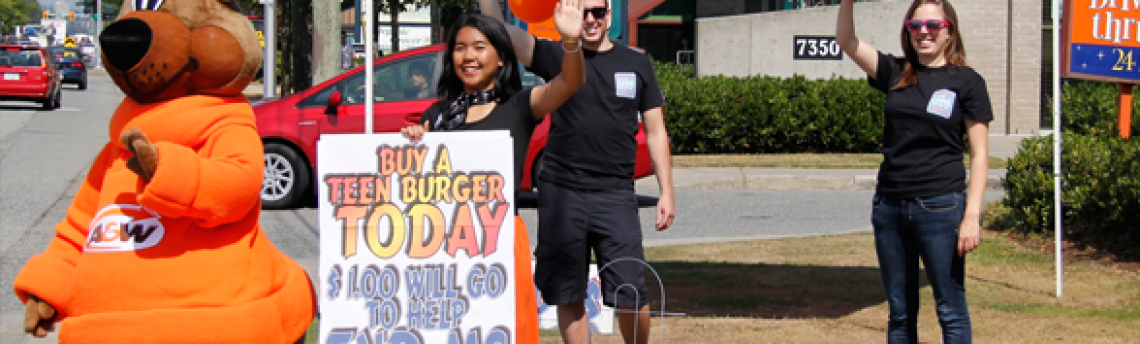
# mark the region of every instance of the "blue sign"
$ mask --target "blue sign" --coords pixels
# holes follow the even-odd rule
[[[24,34],[30,36],[35,36],[38,34],[37,33],[34,27],[28,26],[24,28]]]
[[[1140,48],[1121,46],[1085,44],[1072,43],[1070,50],[1069,72],[1073,73],[1117,79],[1128,80],[1140,79]]]

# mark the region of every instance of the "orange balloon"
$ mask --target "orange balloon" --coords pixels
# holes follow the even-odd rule
[[[557,0],[509,0],[509,6],[513,14],[521,20],[528,23],[540,23],[552,17]]]

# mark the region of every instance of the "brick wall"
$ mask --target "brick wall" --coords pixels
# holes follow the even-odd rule
[[[1042,56],[1042,2],[1038,0],[1013,0],[1012,31],[1012,58],[1011,83],[1013,91],[1010,95],[1010,124],[1008,134],[1037,134],[1041,125],[1040,113],[1047,110],[1040,107],[1041,90],[1041,66],[1044,60]]]
[[[986,79],[995,116],[990,126],[991,134],[1036,134],[1040,128],[1041,6],[1040,0],[954,0],[953,4],[959,16],[959,30],[966,47],[968,63]],[[697,19],[697,72],[701,75],[727,75],[734,76],[767,75],[787,77],[796,74],[812,78],[828,78],[834,76],[862,79],[866,75],[847,57],[840,61],[809,61],[792,59],[793,35],[834,35],[838,6],[829,6],[806,9]],[[902,52],[898,37],[902,20],[910,4],[909,0],[884,0],[880,2],[854,4],[856,35],[878,49],[901,56]],[[718,13],[737,1],[711,0],[698,2],[698,13]]]

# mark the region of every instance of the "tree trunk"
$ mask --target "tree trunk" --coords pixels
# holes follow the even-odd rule
[[[388,0],[390,15],[391,39],[391,52],[395,53],[400,51],[399,42],[400,37],[399,30],[399,12],[403,11],[399,0]]]
[[[293,78],[293,68],[292,59],[294,46],[294,40],[290,39],[278,39],[277,43],[281,56],[280,60],[277,64],[280,66],[279,77],[281,96],[293,93],[295,78]],[[288,0],[277,1],[278,11],[277,31],[279,38],[292,37],[292,18],[291,14],[293,2]]]
[[[306,14],[312,13],[312,2],[305,0],[291,0],[292,10],[290,14],[291,20],[291,39],[293,40],[292,59],[292,63],[293,93],[299,92],[311,87],[312,46],[311,33],[313,28],[312,21],[312,16]]]
[[[431,22],[431,44],[437,44],[442,42],[441,34],[440,11],[440,0],[430,0]]]
[[[319,84],[340,74],[342,66],[340,53],[342,44],[340,25],[340,3],[336,1],[313,1],[313,7],[312,18],[314,26],[312,53],[314,70],[313,71],[313,84]]]

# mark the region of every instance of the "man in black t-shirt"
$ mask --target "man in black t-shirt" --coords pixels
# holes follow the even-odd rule
[[[636,162],[639,116],[644,125],[651,158],[655,167],[660,193],[656,215],[656,230],[668,229],[674,219],[674,199],[671,175],[671,155],[663,119],[663,98],[649,58],[627,46],[611,41],[607,34],[612,13],[606,0],[584,0],[584,19],[581,45],[535,38],[520,28],[507,25],[516,55],[529,70],[548,80],[558,74],[565,50],[584,49],[587,82],[575,95],[552,113],[549,137],[543,156],[543,168],[539,177],[539,242],[535,254],[537,258],[535,280],[545,303],[558,306],[559,327],[566,343],[587,343],[589,335],[584,303],[591,249],[596,257],[603,286],[603,302],[625,311],[619,313],[620,329],[627,343],[647,343],[651,329],[647,293],[642,275],[644,255],[633,174]],[[480,0],[481,13],[505,22],[498,0]]]

